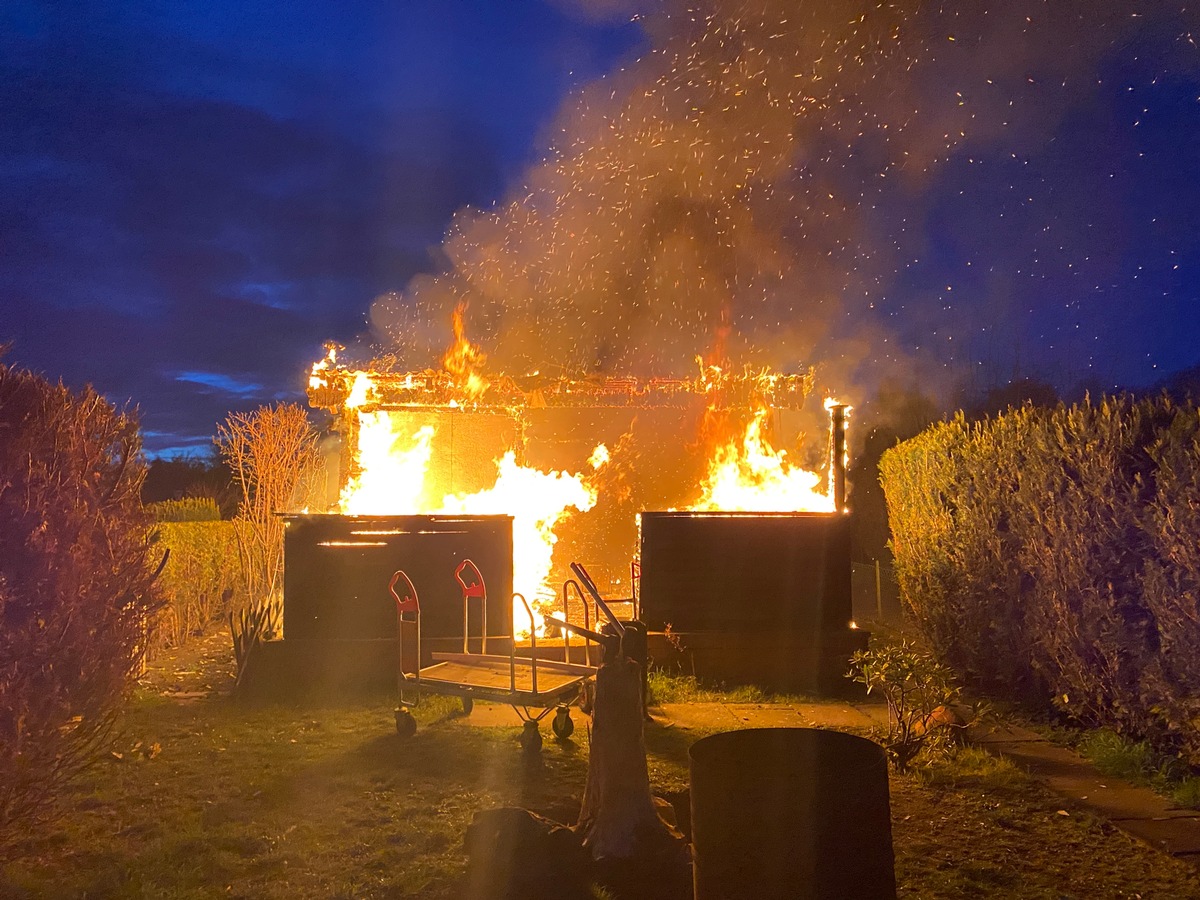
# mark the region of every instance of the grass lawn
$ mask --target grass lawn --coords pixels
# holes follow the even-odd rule
[[[394,734],[390,697],[338,707],[257,707],[238,704],[224,694],[231,663],[225,638],[217,637],[158,665],[139,688],[109,754],[62,800],[63,818],[32,829],[0,871],[0,897],[154,898],[453,897],[464,867],[462,836],[475,811],[495,805],[520,805],[568,823],[577,813],[587,765],[587,735],[581,719],[572,744],[547,741],[540,760],[530,765],[521,755],[515,714],[512,728],[478,728],[465,724],[454,702],[431,702],[418,710],[419,734],[404,742]],[[1085,815],[1063,813],[1062,804],[1012,767],[968,750],[955,763],[892,779],[892,812],[900,895],[924,898],[995,897],[1125,897],[1200,898],[1198,872]],[[646,732],[652,783],[663,793],[687,787],[687,746],[703,733],[651,725]],[[211,686],[216,694],[207,698],[188,697]]]

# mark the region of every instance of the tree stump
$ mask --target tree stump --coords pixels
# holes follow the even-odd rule
[[[650,789],[644,736],[640,665],[618,654],[611,654],[616,657],[599,668],[596,678],[587,780],[577,830],[597,867],[598,879],[619,896],[662,897],[691,896],[690,858],[685,840],[659,816]]]

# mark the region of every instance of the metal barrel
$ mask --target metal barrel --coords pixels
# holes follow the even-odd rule
[[[721,733],[697,740],[689,750],[695,900],[797,898],[808,900],[894,900],[896,895],[886,760],[882,747],[867,739],[835,731],[803,728],[766,728]]]

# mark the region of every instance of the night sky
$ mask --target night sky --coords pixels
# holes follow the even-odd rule
[[[1200,361],[1200,15],[1185,4],[1016,0],[987,4],[739,2],[677,4],[551,0],[357,2],[52,4],[9,2],[0,7],[0,341],[14,344],[6,360],[138,405],[151,452],[205,451],[227,411],[301,397],[307,369],[332,339],[360,354],[396,350],[409,368],[435,364],[450,338],[449,310],[467,300],[468,324],[497,369],[680,374],[727,329],[723,348],[734,363],[791,367],[816,363],[822,386],[862,403],[881,385],[921,386],[947,396],[1024,377],[1047,378],[1065,391],[1147,386]]]

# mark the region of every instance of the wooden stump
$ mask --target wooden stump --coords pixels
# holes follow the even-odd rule
[[[587,780],[577,830],[596,865],[599,880],[620,896],[667,897],[691,895],[690,858],[684,838],[659,816],[650,789],[644,737],[640,666],[635,661],[618,656],[597,671]]]

